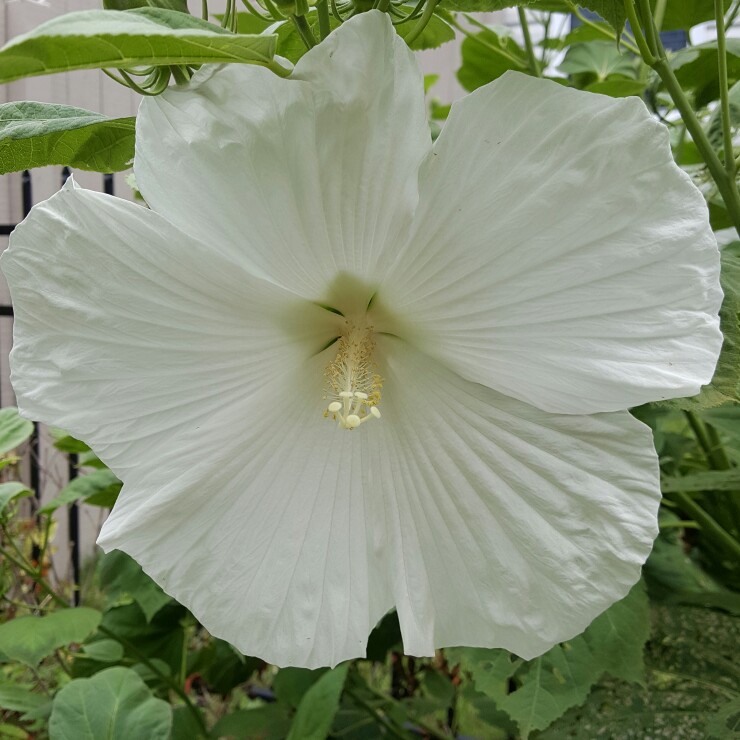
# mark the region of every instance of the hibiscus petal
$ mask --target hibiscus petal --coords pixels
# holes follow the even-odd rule
[[[408,246],[391,268],[379,294],[408,324],[406,332],[422,348],[464,376],[550,412],[581,413],[616,410],[658,399],[692,395],[711,379],[721,344],[717,315],[722,296],[718,281],[719,259],[702,195],[672,160],[667,132],[637,98],[615,99],[576,91],[516,73],[509,73],[454,105],[450,116],[422,170],[420,204]]]
[[[162,587],[189,608],[212,633],[231,642],[242,651],[276,664],[316,668],[364,655],[369,631],[392,605],[385,567],[380,566],[386,550],[379,499],[365,495],[372,476],[371,456],[363,449],[364,435],[348,433],[322,417],[322,372],[326,355],[313,358],[301,371],[278,378],[239,407],[227,406],[201,424],[198,437],[181,433],[170,440],[158,463],[132,472],[98,540],[104,549],[120,548],[133,556]]]
[[[637,579],[657,533],[657,513],[660,497],[658,464],[649,429],[624,411],[586,416],[550,414],[466,380],[399,340],[383,339],[385,386],[382,425],[387,456],[375,472],[378,495],[383,495],[393,555],[393,587],[406,651],[416,655],[432,655],[434,648],[456,645],[505,648],[529,660],[557,643],[580,633],[600,612],[625,595]]]
[[[186,88],[174,87],[159,97],[144,99],[137,122],[136,181],[150,206],[215,248],[233,256],[256,273],[303,296],[321,300],[327,285],[342,270],[372,281],[378,266],[403,243],[418,196],[418,167],[432,145],[425,112],[422,76],[408,48],[393,30],[386,14],[370,11],[346,23],[301,59],[290,79],[282,79],[263,68],[247,65],[203,68]]]
[[[322,346],[329,334],[320,309],[303,303],[297,308],[294,296],[255,278],[224,257],[210,251],[148,209],[109,196],[80,189],[69,182],[63,190],[35,208],[11,236],[10,247],[2,256],[2,266],[11,290],[16,314],[11,365],[13,386],[23,415],[62,427],[91,444],[99,454],[122,478],[127,470],[155,462],[158,449],[176,429],[192,429],[225,404],[236,403],[254,393],[274,375],[297,366]]]

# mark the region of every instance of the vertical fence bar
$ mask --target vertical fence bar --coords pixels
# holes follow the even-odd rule
[[[72,598],[75,606],[80,604],[81,564],[80,529],[80,513],[78,504],[75,502],[70,505],[68,513],[68,537],[71,547],[70,557],[72,570],[73,588]],[[68,453],[68,478],[70,482],[78,476],[79,456],[75,453]],[[64,166],[61,173],[61,184],[63,187],[71,175],[70,169]]]

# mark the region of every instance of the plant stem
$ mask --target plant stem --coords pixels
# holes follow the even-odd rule
[[[438,0],[427,0],[422,15],[405,39],[406,43],[410,47],[413,42],[419,37],[431,19],[437,4]]]
[[[728,177],[734,179],[736,172],[734,157],[734,150],[732,138],[730,110],[726,42],[723,0],[714,0],[717,39],[719,80],[721,112],[724,152],[724,162]]]
[[[531,36],[525,11],[523,7],[518,6],[517,10],[520,24],[524,40],[525,47],[529,63],[531,74],[540,78],[541,74],[532,43]]]
[[[316,46],[316,40],[304,15],[291,15],[291,19],[295,26],[304,44],[308,50]]]
[[[38,571],[29,563],[26,563],[18,559],[9,552],[6,548],[0,547],[0,554],[24,572],[47,594],[59,605],[68,609],[71,606],[49,586]]]
[[[119,635],[102,625],[98,625],[98,631],[104,634],[118,642],[127,650],[135,656],[137,660],[148,668],[173,691],[181,698],[204,732],[208,735],[208,731],[203,717],[201,713],[184,690],[169,676],[164,673],[151,661],[132,643],[126,638]]]
[[[690,515],[699,525],[702,531],[712,535],[721,543],[726,550],[734,554],[734,556],[740,558],[740,543],[734,538],[711,516],[685,492],[677,492],[671,495],[686,513]]]
[[[319,34],[321,42],[328,36],[331,30],[329,13],[328,0],[317,0],[316,7],[318,18]]]

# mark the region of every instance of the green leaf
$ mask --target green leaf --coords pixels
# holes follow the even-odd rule
[[[569,75],[583,75],[591,82],[602,82],[614,75],[635,79],[636,73],[634,57],[630,54],[620,52],[615,43],[610,41],[591,41],[571,46],[566,53],[565,58],[558,68],[562,72]]]
[[[719,97],[718,69],[717,60],[717,47],[716,40],[696,46],[682,49],[669,58],[669,62],[675,73],[676,77],[683,88],[694,92],[695,102],[695,107],[700,108]],[[738,81],[740,77],[740,39],[731,37],[726,39],[728,80],[731,85]]]
[[[433,15],[429,22],[425,27],[421,34],[409,45],[412,50],[424,50],[437,48],[455,38],[455,31],[448,23],[437,15]],[[396,27],[399,36],[405,39],[414,28],[414,23],[407,23]]]
[[[187,4],[187,0],[103,0],[103,7],[108,10],[117,10],[121,11],[147,7],[156,8],[161,8],[188,14],[189,10]]]
[[[660,407],[697,411],[740,400],[740,259],[724,249],[722,256],[722,269],[720,280],[724,293],[724,298],[720,311],[720,327],[724,336],[724,340],[718,363],[711,383],[703,387],[698,395],[693,397],[661,401],[656,404]]]
[[[731,469],[718,471],[709,471],[683,476],[667,477],[662,479],[661,488],[664,493],[670,493],[680,491],[732,491],[740,489],[740,469]]]
[[[12,481],[6,483],[0,484],[0,519],[4,517],[5,510],[9,503],[16,499],[33,495],[33,492],[24,485],[18,482]]]
[[[120,661],[124,655],[124,650],[121,644],[115,640],[109,639],[102,639],[84,645],[81,652],[77,653],[76,658],[87,659],[104,663],[115,663]]]
[[[312,685],[303,697],[298,707],[295,718],[291,727],[287,740],[325,740],[329,734],[339,705],[350,663],[345,663],[323,674],[316,683]]]
[[[442,8],[449,10],[471,12],[491,12],[518,6],[524,6],[531,9],[547,12],[553,12],[570,13],[570,8],[565,0],[443,0],[440,4]]]
[[[19,661],[34,668],[44,658],[52,654],[56,649],[74,643],[81,643],[97,628],[102,616],[99,611],[84,607],[77,607],[53,612],[44,616],[30,616],[17,618],[0,625],[0,661]]]
[[[720,150],[723,145],[723,138],[722,123],[721,106],[717,106],[712,113],[706,126],[707,135],[712,145],[716,150]],[[740,83],[735,83],[728,91],[730,118],[731,128],[737,128],[740,124]]]
[[[729,740],[732,738],[740,738],[740,698],[735,698],[720,708],[714,716],[709,719],[706,726],[706,735],[709,740]]]
[[[312,670],[304,668],[285,667],[279,670],[273,681],[273,689],[278,700],[291,706],[297,708],[308,691],[327,670],[323,669]]]
[[[275,53],[275,36],[235,35],[211,24],[180,12],[156,8],[141,8],[127,11],[95,10],[74,12],[51,19],[30,32],[14,38],[0,50],[0,82],[4,83],[25,77],[81,69],[104,68],[121,68],[143,65],[195,64],[233,62],[244,63],[268,63]]]
[[[211,736],[205,734],[200,724],[188,707],[181,705],[173,707],[172,718],[172,726],[169,740],[199,740]]]
[[[472,676],[476,689],[488,696],[517,723],[524,737],[534,730],[542,730],[570,708],[583,703],[593,686],[604,673],[630,681],[642,681],[644,676],[642,652],[649,633],[649,607],[644,586],[638,583],[625,598],[611,607],[594,621],[582,635],[556,646],[539,658],[526,662],[502,650],[457,648],[446,652],[451,659],[460,661],[462,669]],[[509,694],[508,687],[512,680],[519,684],[516,690]]]
[[[250,709],[237,711],[221,718],[213,728],[211,734],[212,738],[232,737],[236,740],[283,740],[290,730],[291,720],[286,710],[280,703]]]
[[[664,528],[667,523],[675,523],[680,520],[674,513],[661,510],[660,515],[661,530],[654,543],[653,549],[642,570],[648,587],[650,598],[654,600],[670,600],[677,594],[718,592],[721,587],[693,560],[686,554],[680,533],[676,527]]]
[[[36,693],[30,688],[14,684],[4,683],[0,685],[0,709],[6,710],[23,714],[37,710],[49,702],[48,698],[42,694]]]
[[[137,562],[125,553],[118,550],[113,550],[101,558],[99,564],[99,572],[101,585],[105,591],[108,605],[111,606],[130,603],[134,601],[138,604],[145,616],[147,622],[151,622],[154,616],[164,607],[173,601],[149,576],[145,574]]]
[[[18,447],[32,435],[34,427],[33,423],[19,416],[17,408],[11,407],[0,409],[0,454],[3,454]]]
[[[602,81],[592,83],[582,88],[586,91],[610,96],[615,98],[633,96],[642,96],[646,86],[644,82],[637,80],[613,77]]]
[[[207,645],[193,656],[193,662],[187,667],[190,673],[198,672],[210,691],[223,695],[227,694],[235,687],[247,681],[262,664],[261,660],[243,655],[227,642],[221,639],[213,638]]]
[[[122,485],[116,476],[109,469],[102,469],[76,478],[63,488],[57,496],[42,507],[39,512],[43,514],[50,514],[63,506],[80,501],[93,505],[109,508],[114,504]]]
[[[740,668],[737,662],[737,645],[740,640],[740,620],[714,610],[672,606],[654,608],[654,629],[646,649],[647,683],[645,687],[607,682],[594,692],[583,709],[573,710],[538,737],[544,740],[611,738],[707,738],[705,728],[732,702],[739,698]],[[718,736],[716,740],[732,737],[726,733]]]
[[[172,722],[172,710],[168,703],[155,697],[139,676],[131,668],[113,667],[102,671],[89,678],[75,679],[62,688],[54,699],[49,725],[50,740],[131,740],[138,738],[149,740],[168,740]]]
[[[113,172],[123,170],[130,166],[134,151],[135,118],[112,119],[88,110],[62,105],[20,101],[0,105],[0,174],[50,165],[58,165],[99,172]]]
[[[626,16],[623,0],[579,0],[578,4],[599,14],[601,18],[611,25],[614,29],[618,36],[621,36],[626,20]]]
[[[687,31],[694,26],[705,21],[714,20],[714,6],[711,0],[671,0],[664,4],[665,11],[661,28],[665,31],[682,29]],[[657,0],[650,0],[654,10]]]
[[[63,430],[51,427],[50,431],[54,441],[53,443],[55,448],[65,453],[78,454],[89,452],[90,448],[87,444],[69,435]]]
[[[492,29],[486,29],[472,36],[466,37],[461,46],[462,65],[457,72],[457,77],[461,84],[466,90],[471,91],[498,78],[509,70],[524,72],[528,71],[528,63],[525,53],[510,36]]]

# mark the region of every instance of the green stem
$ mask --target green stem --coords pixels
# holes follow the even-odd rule
[[[677,492],[671,495],[686,513],[690,515],[699,525],[702,531],[713,536],[718,541],[730,552],[740,559],[740,543],[736,540],[711,516],[700,506],[685,492]]]
[[[209,14],[208,4],[207,0],[201,0],[201,12],[202,20],[208,20]]]
[[[520,5],[517,9],[520,24],[523,35],[526,51],[531,72],[533,76],[540,77],[541,74],[534,50],[525,11]]]
[[[38,571],[29,563],[22,562],[10,553],[7,549],[0,547],[0,555],[8,560],[25,573],[56,603],[63,608],[68,608],[71,606],[49,586]]]
[[[136,657],[137,661],[144,665],[183,700],[188,709],[196,720],[203,731],[207,735],[208,731],[203,717],[201,713],[184,690],[169,676],[164,673],[151,661],[132,643],[126,638],[121,636],[102,625],[98,625],[98,632],[104,634],[118,642],[127,650]]]
[[[736,171],[734,156],[734,150],[732,138],[730,110],[726,42],[723,0],[714,0],[717,40],[720,96],[722,126],[724,149],[724,164],[728,177],[734,179]]]
[[[423,13],[417,22],[406,37],[405,40],[409,48],[415,40],[419,37],[431,19],[437,4],[438,0],[427,0]]]
[[[308,50],[316,46],[316,41],[312,33],[309,25],[304,15],[291,15],[291,19],[295,26],[304,44]]]
[[[330,15],[329,11],[328,0],[317,0],[316,7],[318,18],[318,23],[320,40],[323,41],[328,36],[331,31],[330,22]]]
[[[628,21],[629,21],[632,33],[640,53],[645,63],[653,68],[657,60],[649,46],[643,33],[642,28],[635,9],[634,0],[625,0],[625,9]]]
[[[265,65],[265,67],[280,77],[285,78],[289,77],[292,73],[292,69],[285,68],[275,60],[271,60],[270,62]]]
[[[650,0],[639,0],[640,12],[643,18],[644,24],[644,30],[646,37],[648,47],[656,57],[660,57],[660,45],[659,34],[654,21],[651,11]]]

